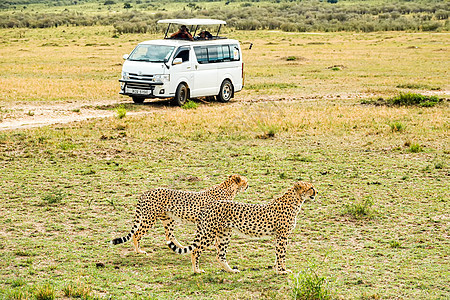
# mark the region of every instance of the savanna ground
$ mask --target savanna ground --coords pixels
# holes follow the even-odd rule
[[[402,93],[411,92],[449,98],[449,33],[296,33],[231,31],[227,34],[242,41],[247,86],[232,102],[225,104],[199,102],[196,110],[171,107],[167,102],[136,104],[117,94],[122,54],[130,52],[137,42],[156,37],[151,35],[122,35],[113,39],[112,27],[59,27],[51,29],[0,29],[0,124],[20,119],[27,121],[0,132],[1,193],[0,210],[0,296],[7,299],[34,298],[47,293],[56,297],[166,299],[183,298],[224,299],[292,298],[296,274],[312,272],[325,279],[324,287],[337,299],[445,299],[450,296],[449,279],[449,108],[447,99],[433,107],[391,107],[360,104],[365,99],[388,98]],[[271,239],[255,239],[234,235],[228,256],[231,265],[240,267],[240,274],[223,273],[215,259],[215,249],[206,252],[201,261],[205,274],[193,276],[189,258],[172,253],[165,244],[160,223],[143,238],[143,246],[148,255],[134,255],[130,243],[110,248],[108,241],[130,230],[137,195],[154,186],[198,191],[220,182],[233,172],[247,176],[251,185],[248,191],[237,196],[237,201],[254,203],[268,201],[280,195],[297,180],[313,181],[321,195],[316,201],[304,205],[288,247],[287,264],[295,276],[277,276],[271,267],[275,257]],[[75,118],[87,112],[107,117],[35,128],[16,128],[39,117],[63,115]],[[195,226],[179,225],[176,235],[186,245],[192,240]],[[127,115],[119,119],[117,110],[126,110]],[[52,113],[52,106],[63,108]],[[133,116],[130,112],[147,113]]]

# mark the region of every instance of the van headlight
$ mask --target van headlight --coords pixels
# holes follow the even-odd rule
[[[128,72],[122,72],[122,79],[126,80],[130,79],[129,74]]]
[[[170,80],[170,75],[166,74],[167,75],[155,75],[154,77],[154,81],[169,82]]]

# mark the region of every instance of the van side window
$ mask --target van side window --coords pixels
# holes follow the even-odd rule
[[[196,55],[198,63],[202,64],[209,63],[214,63],[230,61],[240,61],[240,54],[238,45],[212,45],[210,46],[198,46],[194,47],[194,51]]]
[[[203,46],[197,46],[199,47],[194,47],[194,51],[197,58],[198,63],[202,64],[207,63],[208,63],[208,57],[207,48]]]
[[[184,62],[189,61],[189,48],[181,48],[177,51],[179,52],[175,55],[174,59],[178,58],[182,58],[183,63]]]

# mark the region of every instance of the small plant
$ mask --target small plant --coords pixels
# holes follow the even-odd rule
[[[127,111],[125,107],[122,105],[121,105],[116,109],[117,115],[117,116],[119,119],[123,119],[126,115]]]
[[[29,116],[33,116],[36,114],[32,111],[28,111],[27,115]]]
[[[20,290],[15,290],[15,289],[7,292],[4,299],[19,300],[23,300],[30,299],[30,295],[27,293]]]
[[[390,247],[393,248],[401,248],[401,245],[399,241],[393,240],[389,242]]]
[[[34,295],[36,300],[51,300],[55,299],[55,291],[53,287],[49,284],[45,284],[45,285],[38,287],[34,290]]]
[[[24,286],[26,285],[26,281],[22,278],[16,278],[11,281],[11,286],[14,287],[19,287]]]
[[[86,287],[83,283],[79,283],[75,284],[71,283],[64,286],[62,290],[65,297],[74,298],[89,299],[93,298],[92,295],[92,290],[88,287]]]
[[[60,190],[56,190],[45,194],[42,198],[42,200],[47,204],[55,204],[59,203],[63,200],[65,196],[63,192]]]
[[[297,57],[295,56],[289,56],[289,58],[288,56],[286,60],[289,61],[296,61],[297,59]]]
[[[369,218],[373,217],[374,211],[372,207],[374,203],[372,198],[368,196],[361,201],[345,205],[345,214],[351,215],[356,218],[358,219],[365,218]]]
[[[390,123],[389,124],[389,125],[391,129],[392,132],[402,132],[405,128],[405,127],[401,122],[397,121]]]
[[[424,152],[423,151],[423,149],[420,144],[416,143],[413,143],[409,145],[409,152],[414,153]]]
[[[296,299],[307,300],[322,300],[333,299],[328,287],[328,283],[325,277],[319,276],[315,270],[309,268],[302,271],[297,274],[292,276],[293,281],[294,285],[292,292],[292,298],[298,300]]]
[[[198,103],[197,103],[193,101],[190,100],[188,101],[182,106],[181,107],[181,108],[186,109],[196,109],[198,107]]]

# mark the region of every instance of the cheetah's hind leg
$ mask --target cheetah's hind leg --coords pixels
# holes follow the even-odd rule
[[[141,225],[134,235],[133,236],[133,243],[135,248],[135,252],[139,254],[146,254],[147,252],[141,249],[140,246],[140,240],[145,233],[155,224],[156,220],[156,218],[147,218],[149,219],[144,219]]]

